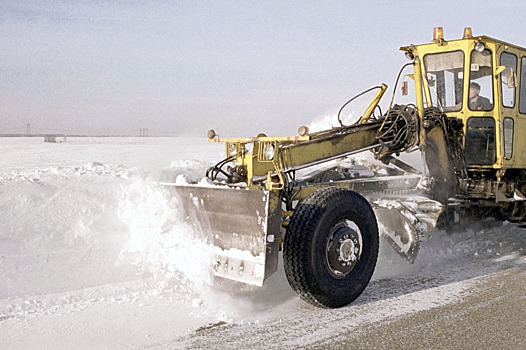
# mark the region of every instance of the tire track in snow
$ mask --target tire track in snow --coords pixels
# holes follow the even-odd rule
[[[226,349],[234,349],[249,346],[254,349],[273,348],[299,348],[337,346],[339,340],[352,335],[366,334],[370,328],[394,322],[400,319],[431,310],[440,310],[446,306],[456,304],[467,298],[476,296],[486,290],[487,281],[504,270],[518,266],[526,267],[523,247],[526,247],[526,232],[511,225],[498,226],[485,231],[474,226],[468,229],[474,232],[461,232],[450,235],[438,233],[435,241],[430,241],[422,249],[420,258],[415,265],[399,268],[390,259],[389,253],[380,260],[379,275],[384,277],[374,279],[359,299],[348,307],[332,310],[319,309],[302,302],[296,297],[282,302],[278,299],[270,307],[274,309],[246,319],[213,325],[197,330],[192,334],[174,339],[169,343],[157,344],[154,349],[220,347]]]

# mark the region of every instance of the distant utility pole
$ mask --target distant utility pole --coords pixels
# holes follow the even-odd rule
[[[31,132],[30,131],[30,123],[27,123],[26,130],[26,135],[29,136],[30,136]]]

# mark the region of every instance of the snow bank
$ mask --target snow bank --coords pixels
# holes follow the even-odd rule
[[[196,240],[180,216],[177,199],[171,198],[157,182],[169,171],[172,175],[183,174],[187,175],[197,167],[206,168],[211,162],[208,158],[218,158],[216,145],[191,140],[186,147],[196,152],[202,149],[199,161],[174,158],[173,147],[166,147],[161,152],[152,140],[103,138],[94,140],[68,140],[69,144],[54,145],[53,152],[41,157],[31,157],[43,147],[33,139],[14,139],[18,149],[10,165],[0,169],[0,321],[43,310],[51,310],[89,300],[130,301],[150,295],[165,295],[173,302],[206,312],[205,303],[211,304],[210,287],[211,248],[204,242]],[[102,162],[97,159],[117,159],[127,147],[137,154],[121,157],[130,164],[115,162]],[[135,166],[153,163],[157,165],[146,168]],[[4,138],[0,143],[0,149],[8,146]],[[24,159],[28,162],[23,166],[19,159]],[[180,139],[174,145],[181,148]],[[162,145],[168,141],[156,140]]]
[[[89,286],[128,278],[126,269],[121,270],[114,268],[122,243],[127,237],[125,225],[115,216],[119,195],[129,173],[129,169],[125,170],[120,166],[107,166],[91,163],[85,166],[69,168],[49,168],[32,171],[11,172],[0,176],[0,220],[2,224],[0,235],[1,270],[3,283],[0,289],[0,298],[46,293]]]

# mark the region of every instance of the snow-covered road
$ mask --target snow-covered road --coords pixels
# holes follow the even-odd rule
[[[517,315],[524,314],[526,302],[523,291],[526,283],[526,231],[510,224],[490,222],[469,226],[450,234],[440,231],[423,244],[415,265],[407,265],[388,247],[382,246],[380,259],[373,280],[361,297],[348,307],[335,310],[319,309],[300,301],[287,284],[282,268],[260,288],[212,282],[209,272],[205,246],[190,238],[177,216],[177,203],[165,195],[157,180],[168,180],[181,171],[200,173],[211,162],[220,158],[222,148],[202,141],[182,139],[73,139],[64,144],[43,144],[42,140],[24,139],[0,139],[4,157],[0,162],[0,343],[4,349],[123,349],[146,348],[162,349],[207,348],[403,348],[406,342],[412,348],[432,344],[450,348],[463,338],[473,335],[472,345],[487,341],[479,332],[489,336],[492,328],[496,342],[506,339],[508,348],[523,348],[523,338],[512,329],[526,329],[526,321]],[[477,329],[481,317],[500,322],[509,321],[508,336],[499,325]],[[444,337],[444,321],[448,316],[454,329]]]

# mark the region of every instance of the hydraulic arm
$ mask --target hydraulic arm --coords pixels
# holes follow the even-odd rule
[[[271,190],[284,188],[285,180],[284,173],[367,150],[373,150],[378,159],[389,159],[389,154],[402,152],[418,144],[418,133],[419,121],[418,114],[413,106],[394,106],[384,116],[372,117],[372,113],[377,106],[387,86],[383,84],[362,117],[353,125],[335,127],[331,129],[309,134],[304,132],[301,136],[291,137],[269,137],[262,135],[252,138],[222,139],[217,136],[213,130],[209,132],[210,141],[226,143],[227,158],[208,171],[207,176],[214,181],[222,179],[230,183],[246,183],[249,187],[254,186]],[[234,162],[233,167],[229,162]]]

